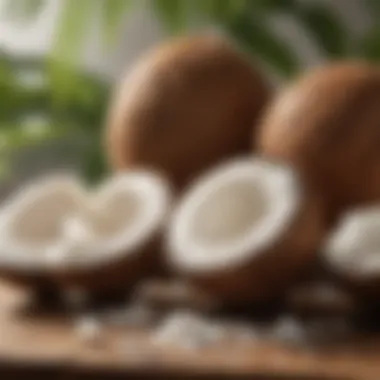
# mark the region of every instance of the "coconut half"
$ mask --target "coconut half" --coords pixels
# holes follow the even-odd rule
[[[67,176],[49,177],[16,194],[4,207],[1,214],[0,255],[0,272],[18,280],[38,278],[90,290],[102,291],[126,289],[143,275],[157,269],[157,240],[167,214],[170,201],[170,190],[165,181],[154,173],[142,172],[128,172],[113,177],[104,183],[97,189],[87,190],[76,177]]]
[[[380,206],[372,206],[366,208],[354,210],[345,215],[326,241],[323,251],[323,256],[326,264],[330,270],[347,284],[352,286],[358,290],[364,295],[380,297]]]
[[[316,201],[308,196],[302,187],[295,173],[287,166],[255,158],[241,158],[224,164],[205,175],[189,189],[175,211],[169,227],[168,236],[168,259],[173,269],[188,277],[210,292],[229,302],[235,303],[263,299],[277,295],[314,261],[316,252],[323,228],[321,215]]]

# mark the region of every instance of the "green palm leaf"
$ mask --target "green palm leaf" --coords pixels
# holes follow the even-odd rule
[[[247,15],[243,15],[234,23],[229,24],[227,27],[234,37],[245,45],[251,53],[261,58],[270,66],[283,76],[290,77],[296,74],[300,67],[290,47],[286,47],[283,42],[278,39],[265,24],[262,19],[251,17]]]
[[[102,27],[104,40],[107,45],[111,45],[114,41],[119,28],[121,25],[123,19],[129,11],[133,9],[133,5],[135,5],[134,0],[103,0],[102,5]]]
[[[187,7],[188,5],[186,0],[151,0],[155,11],[158,17],[163,20],[165,26],[170,33],[174,34],[179,33],[183,31],[187,24]]]
[[[322,5],[317,3],[313,3],[301,7],[297,10],[296,14],[305,28],[309,31],[315,40],[325,52],[331,57],[341,57],[347,55],[347,45],[349,33],[345,28],[337,15],[333,11]]]
[[[76,80],[74,72],[74,68],[80,55],[84,40],[87,35],[88,27],[94,15],[94,4],[93,0],[64,0],[64,4],[60,19],[58,23],[58,29],[56,33],[52,54],[51,78],[55,92],[54,96],[56,105],[64,103],[75,88],[76,84]]]

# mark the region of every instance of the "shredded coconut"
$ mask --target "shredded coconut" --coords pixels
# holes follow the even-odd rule
[[[177,312],[171,315],[166,319],[162,323],[155,332],[152,339],[154,344],[161,345],[173,345],[188,349],[199,349],[203,347],[215,344],[224,339],[226,331],[222,326],[218,325],[192,313],[183,311],[181,312]]]
[[[146,326],[152,323],[155,318],[155,314],[153,310],[143,305],[133,305],[128,308],[124,309],[119,309],[108,311],[102,315],[102,319],[106,324],[114,326],[130,326],[134,327]]]
[[[277,321],[271,333],[272,337],[277,340],[279,340],[285,343],[293,344],[297,344],[304,343],[306,337],[306,333],[304,327],[294,318],[290,316],[284,316]]]
[[[84,342],[92,345],[101,343],[102,339],[102,326],[100,322],[95,317],[91,316],[85,316],[78,319],[75,323],[75,330],[77,335],[80,340]]]

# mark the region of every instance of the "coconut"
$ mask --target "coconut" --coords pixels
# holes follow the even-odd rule
[[[217,36],[207,35],[199,36],[195,35],[175,39],[152,50],[142,57],[128,73],[116,90],[110,108],[106,132],[108,158],[111,166],[117,170],[133,167],[153,168],[162,171],[166,177],[170,179],[176,188],[182,188],[202,172],[227,157],[249,151],[249,143],[252,129],[269,97],[269,89],[262,76],[250,63],[243,53],[234,47],[229,41]]]
[[[315,187],[323,196],[332,219],[349,207],[369,203],[380,198],[380,155],[379,150],[380,126],[380,71],[377,66],[359,62],[348,62],[328,65],[311,71],[284,90],[273,103],[264,116],[259,129],[259,135],[253,138],[255,146],[257,142],[259,151],[269,157],[285,160],[300,170],[311,185]]]
[[[378,298],[380,294],[380,207],[376,205],[353,210],[346,213],[341,219],[339,223],[326,240],[323,250],[323,257],[326,265],[332,273],[336,275],[338,279],[342,280],[343,284],[347,285],[359,295]]]
[[[320,208],[316,199],[308,193],[293,170],[288,166],[256,158],[247,158],[243,157],[223,163],[203,176],[190,188],[174,211],[167,234],[167,247],[168,261],[173,269],[226,304],[242,304],[248,301],[263,301],[279,295],[313,263],[324,228]]]
[[[138,280],[148,274],[156,272],[158,267],[157,242],[167,214],[169,205],[170,191],[165,181],[157,174],[140,171],[125,173],[115,176],[104,182],[97,190],[87,190],[75,176],[50,176],[18,192],[4,207],[0,215],[0,273],[9,278],[20,282],[35,285],[47,285],[53,283],[71,288],[97,292],[112,291],[125,291]]]

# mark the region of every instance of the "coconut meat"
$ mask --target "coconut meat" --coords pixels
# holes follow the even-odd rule
[[[231,264],[236,264],[262,251],[265,247],[274,243],[282,234],[292,219],[293,213],[297,210],[299,199],[297,181],[292,171],[287,167],[258,159],[240,159],[223,165],[207,175],[194,186],[185,197],[176,211],[171,222],[168,239],[170,257],[173,264],[181,268],[191,270],[207,270],[227,267]]]
[[[103,185],[93,195],[90,201],[89,223],[91,231],[93,231],[93,237],[86,250],[87,254],[73,256],[76,264],[96,264],[105,260],[114,259],[120,255],[133,252],[163,225],[168,210],[170,199],[170,190],[165,182],[158,176],[152,173],[144,172],[130,172],[113,177]]]
[[[325,244],[324,255],[327,262],[340,271],[354,275],[365,276],[380,273],[380,207],[370,207],[352,211],[345,215],[335,230],[327,240]]]
[[[84,200],[81,188],[77,179],[71,176],[62,175],[58,176],[52,176],[39,181],[25,189],[17,191],[4,205],[0,214],[0,244],[1,248],[0,259],[2,264],[17,265],[24,265],[28,267],[39,266],[45,253],[60,237],[63,223],[67,215],[78,211]]]
[[[118,175],[105,182],[100,188],[93,191],[86,190],[76,178],[50,178],[42,181],[17,195],[6,205],[1,214],[1,229],[0,244],[2,248],[0,258],[2,265],[19,266],[29,269],[35,268],[40,269],[48,267],[63,265],[75,268],[82,265],[97,264],[122,254],[130,253],[161,224],[168,206],[169,191],[164,182],[153,173],[133,172]]]

